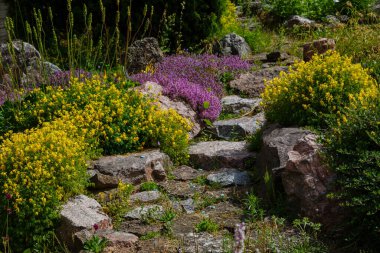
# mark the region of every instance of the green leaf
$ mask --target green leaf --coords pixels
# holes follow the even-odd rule
[[[203,104],[204,109],[208,109],[210,106],[210,102],[209,101],[205,101]]]
[[[203,119],[203,121],[204,121],[206,125],[211,127],[213,125],[211,121],[208,119]]]

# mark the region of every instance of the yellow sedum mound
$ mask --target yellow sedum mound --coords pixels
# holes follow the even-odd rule
[[[364,69],[360,64],[353,64],[350,57],[340,56],[336,51],[331,51],[326,54],[321,56],[315,55],[311,62],[299,62],[287,73],[282,72],[279,77],[267,82],[265,90],[262,96],[263,100],[262,104],[269,120],[281,123],[285,125],[291,125],[293,124],[302,125],[325,126],[325,119],[338,116],[338,120],[344,120],[344,117],[340,119],[342,109],[352,106],[370,106],[370,100],[379,95],[379,89],[377,83],[369,74],[368,70]]]
[[[0,147],[0,185],[1,195],[7,197],[1,206],[6,206],[7,212],[9,216],[7,226],[12,239],[16,241],[21,238],[29,238],[53,226],[53,222],[58,216],[58,205],[70,196],[84,191],[87,184],[86,163],[87,157],[86,152],[87,146],[83,136],[76,135],[76,127],[62,120],[58,120],[43,125],[41,128],[28,130],[23,133],[11,133],[6,136]]]

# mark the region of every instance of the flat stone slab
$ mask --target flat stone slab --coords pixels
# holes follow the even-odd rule
[[[169,195],[183,199],[185,199],[193,197],[196,192],[203,192],[205,188],[206,187],[191,182],[179,181],[169,180],[171,181],[164,182],[160,184]]]
[[[225,252],[224,249],[224,244],[225,238],[221,235],[212,235],[208,233],[203,232],[201,233],[189,233],[185,235],[181,238],[183,246],[181,252],[188,253],[200,252],[205,253],[221,253]]]
[[[188,166],[185,165],[175,168],[172,173],[175,178],[175,180],[186,181],[192,180],[203,174],[203,172],[192,168]]]
[[[166,169],[168,169],[171,164],[170,158],[165,154],[157,150],[152,150],[139,153],[135,153],[126,155],[109,156],[101,158],[92,162],[90,169],[92,169],[97,173],[109,176],[108,178],[114,178],[118,181],[120,180],[126,183],[130,183],[135,185],[145,181],[162,181],[166,179]]]
[[[206,207],[203,211],[204,214],[208,216],[211,220],[217,223],[220,227],[220,228],[224,228],[232,232],[234,231],[235,225],[241,222],[243,217],[243,211],[240,207],[235,206],[229,202],[220,202],[220,203]]]
[[[122,223],[120,226],[119,230],[125,232],[131,233],[140,236],[146,235],[149,232],[160,232],[163,226],[162,223],[159,223],[147,224],[139,220],[129,220],[127,221]]]
[[[155,238],[147,240],[141,240],[137,243],[136,250],[137,253],[178,253],[179,243],[173,243],[173,240],[165,237],[158,237],[160,238]]]
[[[217,121],[213,123],[214,127],[214,130],[219,138],[228,140],[236,138],[244,138],[249,135],[256,133],[264,125],[266,121],[264,113],[260,113],[252,117],[244,117],[235,119],[223,120]]]
[[[222,108],[223,112],[228,113],[239,114],[257,110],[259,108],[261,100],[260,98],[256,98],[252,99],[248,98],[242,98],[236,95],[231,95],[233,96],[227,96],[222,98],[221,103],[222,101]]]
[[[99,231],[96,233],[99,237],[104,238],[108,240],[107,246],[105,250],[105,252],[111,252],[113,251],[109,251],[113,248],[124,249],[128,249],[132,248],[134,244],[138,241],[138,237],[135,235],[130,233],[115,231],[107,231],[101,230],[103,231]]]
[[[108,189],[117,188],[119,182],[117,178],[113,176],[109,175],[101,174],[94,170],[89,170],[88,172],[90,175],[90,182],[94,184],[90,187],[97,190],[103,190]]]
[[[176,217],[173,221],[173,233],[175,237],[179,237],[179,238],[189,233],[195,232],[195,227],[203,218],[202,216],[196,213],[192,214],[186,214]]]
[[[207,180],[213,183],[217,183],[224,187],[234,185],[240,186],[244,186],[248,185],[252,183],[251,177],[247,171],[241,171],[234,169],[230,169],[226,168],[221,170],[216,173],[209,174],[207,177]]]
[[[185,213],[190,214],[191,214],[195,212],[195,203],[193,199],[191,198],[188,199],[180,201],[180,203],[182,207],[185,211]]]
[[[141,202],[145,203],[146,202],[150,202],[155,201],[161,198],[162,196],[162,194],[158,191],[143,191],[145,192],[140,192],[133,194],[130,196],[130,200],[133,202]]]
[[[206,170],[210,170],[224,168],[233,168],[242,169],[249,168],[255,160],[256,154],[248,150],[246,141],[237,142],[219,141],[211,141],[209,142],[202,142],[192,145],[189,152],[190,157],[190,161],[196,168],[200,168]]]
[[[124,217],[128,219],[136,219],[140,220],[141,219],[145,217],[143,216],[151,216],[155,218],[159,218],[164,212],[164,208],[162,206],[158,205],[148,205],[146,206],[138,207],[127,213],[126,213]]]

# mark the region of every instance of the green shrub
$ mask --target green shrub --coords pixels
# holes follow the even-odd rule
[[[359,239],[367,245],[375,249],[380,247],[377,239],[380,228],[380,194],[379,190],[380,180],[380,99],[378,98],[371,103],[372,106],[351,108],[345,110],[345,120],[338,122],[332,121],[329,126],[331,130],[325,135],[326,156],[329,158],[331,168],[333,168],[337,175],[337,181],[338,191],[334,196],[343,202],[352,213],[349,218],[352,226],[351,230],[354,240]]]
[[[52,230],[59,216],[59,206],[71,196],[84,191],[88,178],[86,160],[88,159],[86,142],[83,137],[77,135],[78,129],[69,122],[58,120],[53,122],[44,124],[41,128],[28,130],[24,133],[8,134],[0,147],[0,206],[5,208],[0,209],[0,229],[6,229],[16,252],[21,248],[25,249],[44,237],[47,232]]]
[[[326,127],[325,118],[340,118],[341,110],[354,103],[358,106],[368,106],[368,98],[373,98],[379,96],[379,91],[376,82],[360,64],[353,64],[350,58],[342,56],[335,52],[330,52],[323,56],[314,56],[311,62],[302,62],[295,64],[293,69],[286,73],[282,72],[279,77],[274,79],[267,83],[263,95],[263,106],[268,119],[286,125],[306,125],[320,127]]]
[[[269,10],[270,11],[277,16],[281,18],[286,19],[293,15],[298,15],[313,19],[320,19],[333,12],[334,8],[334,1],[330,0],[310,0],[306,1],[302,0],[290,0],[286,1],[282,0],[263,0]]]

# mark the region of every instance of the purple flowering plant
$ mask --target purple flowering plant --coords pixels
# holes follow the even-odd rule
[[[219,57],[212,55],[205,54],[203,55],[176,55],[165,57],[162,62],[156,64],[154,73],[141,73],[130,76],[132,80],[140,83],[144,83],[148,81],[158,82],[163,88],[163,94],[173,99],[178,99],[186,101],[198,114],[200,118],[213,121],[217,119],[222,109],[220,99],[223,95],[223,86],[218,77],[224,73],[228,72],[235,74],[250,68],[250,64],[246,61],[242,60],[237,56]]]

